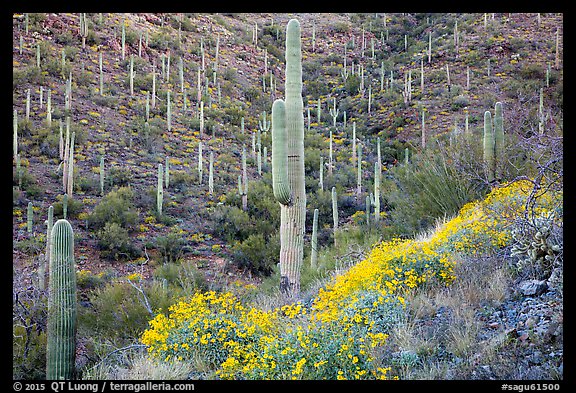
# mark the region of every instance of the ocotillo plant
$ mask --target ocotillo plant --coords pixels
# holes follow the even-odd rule
[[[299,20],[292,19],[287,23],[286,34],[286,43],[285,100],[278,99],[274,101],[272,108],[272,173],[274,195],[281,207],[280,242],[280,290],[285,293],[298,294],[300,289],[300,274],[303,258],[303,250],[306,208],[305,178],[304,165],[304,125],[302,87],[302,69],[301,30]]]
[[[318,218],[319,210],[315,208],[313,216],[313,223],[311,241],[311,269],[317,269],[318,249],[318,236],[317,232],[318,228]]]
[[[47,380],[71,380],[74,376],[76,345],[76,320],[77,310],[76,287],[76,270],[74,260],[74,237],[72,227],[68,221],[60,219],[53,226],[51,233],[51,247],[49,273],[48,311],[47,322],[46,374]]]
[[[485,111],[484,118],[483,153],[483,158],[486,170],[488,181],[492,182],[495,176],[494,171],[495,170],[494,149],[495,145],[494,140],[494,134],[492,124],[492,119],[490,111]]]

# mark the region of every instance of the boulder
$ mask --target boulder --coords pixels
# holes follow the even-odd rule
[[[546,280],[537,280],[533,279],[531,280],[527,280],[520,282],[518,288],[521,293],[525,296],[538,296],[542,294],[548,290],[548,285]]]

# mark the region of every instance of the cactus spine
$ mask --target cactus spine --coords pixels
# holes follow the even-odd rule
[[[311,269],[317,269],[318,249],[318,237],[317,233],[318,227],[318,218],[319,210],[315,208],[313,216],[313,222],[311,242]]]
[[[274,101],[272,108],[272,171],[274,195],[281,207],[280,241],[281,245],[280,254],[280,287],[281,291],[295,295],[299,293],[300,287],[300,273],[303,257],[303,250],[306,208],[305,180],[304,171],[304,123],[302,89],[302,67],[301,34],[300,24],[298,20],[292,19],[287,23],[286,34],[286,58],[285,101],[278,99]]]
[[[49,276],[48,310],[47,325],[47,349],[46,380],[72,379],[74,374],[76,343],[76,281],[74,257],[74,240],[72,227],[68,221],[60,219],[54,225],[51,232],[51,246]]]

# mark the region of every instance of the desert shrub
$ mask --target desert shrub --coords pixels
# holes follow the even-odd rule
[[[398,229],[399,233],[410,234],[424,229],[433,223],[436,218],[455,214],[464,204],[481,196],[483,190],[474,185],[453,166],[446,163],[447,157],[429,151],[407,166],[394,167],[389,173],[393,180],[389,185],[393,190],[384,196],[392,207],[390,215],[394,226]],[[387,189],[387,185],[382,188]]]
[[[177,227],[173,227],[167,235],[163,236],[158,236],[156,239],[156,246],[160,253],[163,259],[163,264],[170,263],[174,263],[179,261],[182,255],[185,251],[187,247],[187,242],[183,235],[181,230]]]
[[[127,278],[113,282],[89,292],[88,296],[90,300],[91,307],[80,307],[78,311],[79,331],[83,332],[85,337],[105,337],[112,342],[116,342],[120,345],[133,342],[132,339],[138,336],[148,325],[148,320],[151,316],[147,308],[142,294],[128,282]],[[173,300],[157,281],[150,285],[142,287],[152,309],[156,310],[167,307]],[[132,280],[134,285],[139,285],[138,280]]]
[[[203,291],[208,289],[208,283],[204,275],[200,269],[196,267],[195,261],[183,261],[180,263],[167,263],[155,269],[154,276],[156,279],[161,281],[166,280],[166,285],[173,285],[170,289],[175,297],[180,296],[182,289],[182,295],[190,295],[198,291]]]
[[[226,241],[230,243],[236,240],[244,240],[250,233],[250,224],[251,218],[247,213],[237,206],[221,205],[215,209],[213,217],[214,223],[214,234],[219,237],[226,239]]]
[[[128,230],[122,227],[117,222],[106,222],[103,228],[97,232],[98,244],[101,250],[101,254],[103,257],[110,258],[117,260],[134,256],[138,256],[139,252],[135,249],[129,236]]]
[[[249,270],[253,273],[257,274],[268,275],[272,272],[273,267],[278,261],[280,250],[279,236],[271,236],[267,239],[260,233],[250,234],[247,239],[234,245],[232,249],[234,263],[240,268]]]
[[[15,301],[13,305],[13,316],[14,314],[12,347],[13,349],[13,378],[30,380],[35,379],[45,379],[46,357],[46,338],[47,298],[46,293],[32,286],[25,289],[21,288],[19,283],[14,283]]]
[[[138,217],[138,213],[135,208],[133,203],[134,193],[132,189],[127,187],[121,187],[108,193],[93,210],[88,219],[90,226],[95,229],[101,229],[108,223],[115,223],[124,228],[129,228],[137,222]]]
[[[83,203],[79,199],[72,197],[67,197],[67,218],[73,218],[77,216],[81,212],[83,207]],[[57,202],[53,203],[54,211],[54,216],[63,216],[64,203],[63,205],[64,195],[62,194],[57,196]]]

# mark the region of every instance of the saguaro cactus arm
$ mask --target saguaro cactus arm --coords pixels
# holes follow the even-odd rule
[[[288,156],[286,150],[287,143],[286,124],[286,112],[285,101],[278,99],[274,101],[272,108],[272,168],[273,190],[276,200],[283,205],[287,205],[290,203],[291,195],[290,187],[288,179]]]

